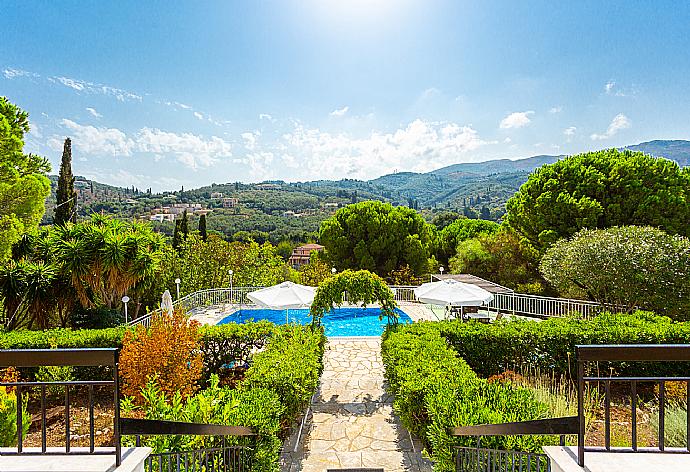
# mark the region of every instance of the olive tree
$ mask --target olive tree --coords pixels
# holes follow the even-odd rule
[[[573,238],[557,241],[543,256],[540,267],[543,276],[564,296],[592,299],[603,304],[624,306],[631,310],[635,307],[652,311],[677,319],[690,319],[690,239],[676,235],[670,235],[656,228],[648,227],[627,226],[605,229],[581,230]]]

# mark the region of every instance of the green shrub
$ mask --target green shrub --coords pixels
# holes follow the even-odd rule
[[[543,418],[547,416],[548,406],[535,399],[533,392],[528,389],[509,384],[491,383],[478,377],[465,361],[450,348],[438,329],[433,329],[434,325],[427,323],[420,329],[408,329],[412,326],[402,326],[386,331],[382,344],[382,355],[390,388],[395,395],[394,406],[405,428],[423,438],[438,471],[454,471],[454,446],[475,444],[476,438],[462,438],[450,436],[449,428],[457,426],[518,421]],[[537,451],[545,444],[553,444],[556,438],[544,436],[526,436],[522,437],[497,437],[485,438],[483,444],[488,447]]]
[[[268,342],[266,349],[256,354],[252,359],[252,363],[240,385],[240,389],[249,389],[262,388],[275,392],[285,407],[285,411],[281,422],[284,427],[289,426],[297,415],[308,404],[318,385],[320,375],[323,368],[323,354],[326,339],[322,329],[312,329],[306,326],[289,325],[278,328]]]
[[[17,401],[15,391],[9,391],[5,386],[0,386],[0,447],[5,447],[16,446],[17,442]],[[30,417],[26,411],[26,405],[23,405],[22,426],[22,431],[24,437],[27,433],[31,422]]]
[[[279,437],[280,429],[280,420],[284,409],[276,393],[265,389],[237,390],[221,387],[217,376],[212,374],[208,387],[184,401],[178,392],[171,398],[166,398],[166,394],[157,384],[155,379],[151,379],[142,390],[143,404],[137,407],[130,397],[122,401],[122,417],[136,416],[148,419],[245,426],[253,428],[257,437],[227,437],[227,445],[245,445],[251,447],[249,455],[246,459],[252,471],[274,471],[281,444]],[[206,447],[219,447],[218,438],[199,436],[151,436],[143,439],[142,445],[153,448],[154,453],[169,451],[189,451]],[[125,437],[123,443],[127,445],[134,445],[134,438]]]
[[[201,331],[201,350],[204,356],[204,378],[209,378],[212,373],[217,372],[223,367],[233,364],[238,365],[249,364],[253,352],[264,347],[268,340],[277,329],[276,325],[267,321],[261,321],[254,323],[238,324],[234,323],[212,326],[202,326]]]
[[[430,330],[439,332],[477,373],[486,378],[516,367],[520,370],[535,369],[545,373],[572,376],[576,375],[575,346],[590,344],[677,344],[690,343],[690,323],[677,323],[668,318],[645,312],[636,312],[632,314],[602,314],[590,320],[570,318],[553,318],[540,322],[527,320],[505,321],[490,324],[464,323],[453,321],[434,323],[418,323],[409,328],[415,332]],[[619,375],[651,376],[668,375],[679,375],[687,372],[688,364],[679,362],[649,363],[636,362],[632,363],[590,363],[587,367],[609,373],[611,368]]]

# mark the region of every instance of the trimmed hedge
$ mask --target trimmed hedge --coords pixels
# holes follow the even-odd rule
[[[322,328],[312,329],[304,326],[288,325],[277,328],[264,350],[256,354],[252,359],[252,363],[240,385],[241,389],[263,388],[276,392],[285,408],[281,423],[284,428],[288,427],[299,413],[304,409],[317,389],[323,366],[323,356],[326,339]]]
[[[472,368],[482,376],[487,377],[516,367],[538,369],[543,372],[562,374],[571,377],[576,375],[575,346],[579,344],[679,344],[690,343],[690,323],[674,322],[670,318],[639,311],[632,314],[602,314],[590,320],[567,318],[553,318],[540,322],[527,320],[505,321],[491,324],[465,323],[454,321],[435,323],[432,329],[427,322],[414,327],[419,330],[431,329],[440,333]],[[598,363],[599,371],[608,372],[612,367],[618,375],[652,376],[667,375],[686,375],[689,363],[672,362],[662,363]],[[598,367],[591,363],[592,368]]]
[[[317,387],[323,366],[323,355],[326,338],[322,329],[294,325],[278,326],[266,321],[254,323],[201,327],[201,348],[204,358],[205,372],[208,376],[229,363],[246,363],[250,365],[237,389],[232,391],[232,398],[240,401],[236,409],[230,409],[233,424],[255,427],[259,435],[253,450],[252,470],[268,471],[277,470],[282,434],[309,402]],[[0,349],[25,349],[121,347],[126,328],[84,330],[58,329],[44,331],[15,331],[0,334]]]
[[[223,366],[233,363],[240,364],[248,363],[253,352],[264,347],[277,328],[274,324],[267,321],[260,321],[255,323],[237,324],[233,323],[215,326],[204,326],[200,327],[201,337],[200,347],[204,361],[204,378],[208,379],[211,373],[216,372]],[[119,327],[117,328],[72,330],[74,329],[54,329],[42,331],[20,330],[0,333],[0,349],[37,349],[64,348],[96,348],[111,347],[122,348],[124,333],[129,328]]]
[[[424,439],[437,471],[455,471],[453,446],[475,444],[476,439],[449,436],[449,428],[457,426],[539,419],[548,416],[548,407],[537,400],[529,389],[514,386],[510,384],[490,383],[478,377],[466,362],[450,347],[437,329],[411,329],[417,325],[407,325],[387,330],[384,334],[382,344],[382,354],[390,389],[395,394],[394,407],[405,427]],[[555,444],[557,438],[546,436],[524,436],[520,437],[488,437],[483,440],[483,446],[501,449],[516,449],[537,452],[545,444]]]

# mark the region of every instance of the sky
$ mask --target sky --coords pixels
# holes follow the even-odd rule
[[[146,1],[88,2],[62,0],[58,2],[4,2],[0,16],[0,93],[30,113],[31,130],[24,149],[47,157],[57,169],[65,136],[73,139],[73,173],[105,183],[162,191],[236,181],[344,179],[370,179],[397,171],[425,172],[456,163],[547,154],[569,154],[660,139],[690,139],[690,2],[598,2],[419,0]]]

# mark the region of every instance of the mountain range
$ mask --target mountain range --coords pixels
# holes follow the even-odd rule
[[[154,206],[171,201],[196,202],[212,208],[218,202],[213,200],[212,194],[222,193],[226,196],[239,198],[241,207],[277,219],[283,219],[283,212],[297,212],[310,211],[329,202],[341,205],[355,201],[374,199],[421,209],[445,209],[464,212],[469,216],[500,220],[504,211],[505,203],[527,179],[530,173],[541,166],[562,159],[564,155],[538,155],[514,160],[506,159],[491,160],[483,162],[455,164],[425,173],[401,172],[386,175],[367,181],[347,179],[336,181],[325,180],[289,183],[271,180],[270,185],[233,183],[213,184],[199,188],[159,194],[151,194],[132,188],[118,188],[79,179],[82,186],[91,185],[91,191],[83,194],[82,207],[84,216],[92,211],[103,211],[121,216],[132,216],[144,213]],[[656,140],[624,147],[624,148],[674,160],[682,166],[690,166],[690,140]],[[48,202],[49,208],[54,201],[52,194]]]

